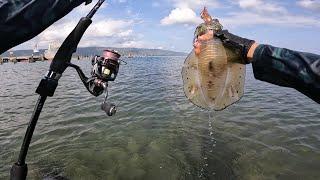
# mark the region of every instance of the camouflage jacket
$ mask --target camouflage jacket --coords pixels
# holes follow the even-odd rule
[[[282,86],[294,88],[304,94],[318,103],[320,103],[320,55],[312,54],[313,53],[300,52],[287,49],[274,47],[269,45],[259,45],[255,51],[252,64],[255,78],[264,81],[274,84]]]
[[[40,33],[45,29],[58,20],[67,14],[72,10],[79,5],[84,2],[90,3],[92,0],[0,0],[0,54],[15,46],[28,40],[34,37]]]

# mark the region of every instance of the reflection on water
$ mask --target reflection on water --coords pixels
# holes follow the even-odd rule
[[[320,110],[318,105],[291,89],[282,88],[254,80],[251,68],[248,69],[245,95],[239,103],[221,112],[205,112],[192,105],[184,96],[180,72],[184,59],[183,57],[161,58],[147,58],[127,59],[128,65],[122,66],[117,81],[110,84],[110,101],[120,105],[115,117],[108,117],[99,109],[103,97],[94,98],[86,91],[74,70],[68,69],[60,81],[54,97],[48,98],[38,123],[27,159],[30,179],[41,179],[45,177],[65,177],[69,179],[303,179],[318,179],[320,174],[318,170],[320,166]],[[10,166],[16,160],[25,130],[37,98],[34,92],[39,82],[49,67],[48,61],[29,64],[22,63],[0,65],[0,90],[0,179],[7,179]],[[89,74],[90,61],[76,61]]]

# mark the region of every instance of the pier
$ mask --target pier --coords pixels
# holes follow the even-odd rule
[[[19,62],[28,62],[30,63],[38,61],[43,61],[45,60],[43,56],[14,56],[10,57],[0,57],[0,64],[10,62],[16,63]]]

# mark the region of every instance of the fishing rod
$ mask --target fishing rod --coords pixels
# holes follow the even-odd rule
[[[104,50],[103,56],[95,56],[92,60],[92,66],[91,77],[86,77],[80,67],[71,63],[72,54],[76,51],[78,45],[83,35],[92,22],[92,18],[105,0],[99,0],[86,17],[81,18],[76,26],[64,41],[57,52],[52,61],[48,72],[42,80],[36,90],[36,92],[39,96],[32,115],[23,141],[18,159],[16,163],[14,163],[10,171],[10,180],[25,180],[28,173],[28,168],[26,162],[25,162],[29,146],[39,117],[47,97],[52,97],[58,85],[58,82],[65,70],[69,67],[74,68],[77,72],[86,89],[94,96],[98,96],[105,93],[104,101],[101,105],[101,109],[105,111],[107,115],[111,116],[115,114],[117,109],[115,105],[107,102],[108,92],[108,82],[116,80],[120,64],[120,59],[121,55],[117,52],[112,50]],[[92,1],[88,0],[87,3]]]

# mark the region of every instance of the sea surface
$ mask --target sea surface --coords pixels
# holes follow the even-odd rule
[[[159,180],[194,179],[241,179],[245,180],[268,179],[305,179],[320,179],[320,106],[295,90],[280,87],[262,82],[254,79],[251,66],[247,68],[245,95],[238,103],[220,112],[207,112],[198,108],[188,101],[183,92],[181,70],[185,57],[147,57],[126,59],[128,65],[122,65],[116,81],[110,83],[109,101],[118,104],[118,112],[114,117],[108,117],[100,108],[103,97],[93,97],[86,90],[74,70],[70,68],[65,72],[53,97],[48,98],[37,125],[27,159],[29,170],[28,179],[81,179],[85,180],[102,179],[136,179]],[[35,63],[6,63],[0,66],[0,179],[8,179],[10,167],[17,159],[24,134],[38,96],[35,92],[40,80],[48,70],[49,62],[37,62]],[[72,61],[84,69],[86,75],[90,73],[91,61]]]

